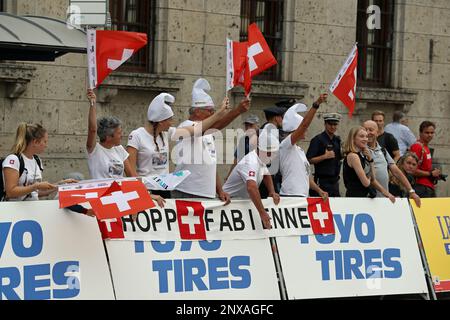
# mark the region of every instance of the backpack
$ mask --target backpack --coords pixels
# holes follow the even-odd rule
[[[1,173],[0,176],[0,201],[4,201],[6,194],[3,178],[3,173]],[[14,154],[18,157],[19,161],[19,178],[20,178],[25,170],[25,165],[24,160],[21,154]],[[33,155],[33,157],[36,161],[41,171],[43,171],[43,170],[40,158],[36,155]],[[6,158],[0,158],[0,164],[3,171],[2,163],[3,164],[4,159]]]

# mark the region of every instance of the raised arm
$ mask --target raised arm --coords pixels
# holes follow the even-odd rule
[[[96,111],[96,96],[92,89],[88,89],[88,91],[87,95],[90,103],[88,119],[88,132],[86,144],[86,148],[88,153],[92,153],[95,147],[96,143],[97,126]]]
[[[227,126],[236,118],[241,114],[246,112],[249,110],[250,106],[250,100],[246,98],[244,98],[239,104],[239,105],[231,110],[225,115],[223,116],[210,127],[216,129],[221,130]]]
[[[291,136],[291,144],[294,145],[305,135],[306,131],[310,125],[321,103],[326,102],[326,101],[328,94],[324,93],[326,94],[321,94],[319,98],[313,104],[312,108],[309,109],[303,120],[297,129],[295,130]]]
[[[229,107],[228,98],[225,98],[222,103],[220,109],[212,115],[204,120],[192,126],[188,126],[179,128],[177,128],[174,134],[171,138],[171,140],[177,140],[181,137],[185,137],[194,136],[197,132],[196,133],[197,128],[201,128],[201,134],[205,133],[207,130],[212,128],[214,124],[229,113],[228,110]]]

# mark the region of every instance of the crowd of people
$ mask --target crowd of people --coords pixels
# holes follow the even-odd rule
[[[115,179],[125,177],[146,177],[169,173],[170,160],[176,162],[176,171],[187,170],[191,173],[172,191],[149,190],[157,204],[163,208],[166,198],[196,198],[213,199],[217,197],[226,204],[236,198],[251,199],[259,213],[265,228],[271,228],[270,218],[264,208],[262,199],[270,197],[276,205],[280,202],[280,197],[301,197],[316,196],[324,198],[341,196],[340,185],[341,170],[346,191],[344,197],[387,197],[394,203],[396,197],[410,197],[420,207],[422,197],[436,197],[435,188],[437,180],[446,178],[438,168],[433,167],[429,144],[434,136],[436,125],[429,121],[423,121],[419,127],[420,134],[417,140],[407,125],[405,113],[394,111],[393,122],[385,126],[385,114],[381,111],[373,112],[372,117],[361,125],[350,129],[344,143],[337,134],[341,118],[337,113],[323,114],[324,131],[312,138],[306,151],[298,145],[299,141],[306,139],[307,131],[321,105],[327,101],[327,94],[321,94],[309,109],[305,104],[288,101],[263,109],[267,122],[260,126],[259,118],[252,114],[244,119],[245,135],[238,141],[233,164],[224,182],[219,177],[217,169],[217,155],[214,137],[211,130],[221,130],[250,109],[250,99],[244,98],[232,109],[226,96],[216,112],[212,97],[207,93],[212,89],[208,82],[201,78],[195,82],[192,92],[192,100],[188,119],[173,128],[173,105],[176,99],[168,93],[162,93],[155,97],[148,106],[146,125],[131,131],[126,147],[122,146],[122,121],[113,116],[97,118],[95,92],[88,90],[87,97],[89,101],[88,126],[86,146],[87,162],[91,179]],[[15,142],[10,153],[2,162],[2,200],[11,201],[37,200],[56,192],[58,184],[75,183],[77,179],[66,179],[56,183],[47,182],[43,177],[43,164],[39,156],[47,147],[48,133],[41,125],[21,123],[17,130]],[[169,149],[171,141],[175,144],[177,159],[171,159]]]

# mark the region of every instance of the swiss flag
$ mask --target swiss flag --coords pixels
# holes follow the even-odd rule
[[[99,226],[100,231],[102,235],[102,239],[121,239],[125,238],[123,228],[123,223],[121,219],[122,218],[115,218],[113,219],[99,220],[97,221]]]
[[[205,210],[201,202],[188,201],[176,200],[177,218],[180,234],[181,239],[186,240],[206,240],[206,232],[204,220],[204,212]]]
[[[234,86],[240,85],[244,87],[245,93],[247,96],[250,92],[251,88],[251,79],[249,66],[248,61],[248,42],[238,42],[227,39],[227,86],[226,91],[231,90]]]
[[[58,188],[59,200],[59,208],[65,208],[77,204],[83,203],[99,197],[105,193],[111,185],[111,181],[105,182],[87,183],[83,183],[71,185],[63,185]]]
[[[274,65],[278,63],[277,62],[270,49],[263,35],[256,24],[254,23],[248,26],[248,52],[249,66],[252,78],[257,75]]]
[[[144,184],[140,181],[122,181],[121,185],[114,181],[106,192],[98,198],[89,200],[90,203],[96,215],[99,220],[117,218],[119,218],[123,216],[135,214],[141,211],[154,207],[154,204]]]
[[[335,234],[333,215],[329,205],[329,199],[325,202],[320,198],[307,198],[308,206],[308,213],[310,220],[312,229],[314,234]]]
[[[141,48],[147,44],[147,36],[145,33],[141,33],[121,31],[112,31],[88,29],[87,34],[88,48],[87,46],[88,61],[89,88],[93,89],[100,85],[105,78],[114,70],[115,70]]]
[[[338,74],[336,78],[330,87],[330,91],[349,109],[349,117],[351,118],[353,112],[355,107],[356,95],[357,69],[357,61],[358,57],[357,44],[355,44],[351,52]]]

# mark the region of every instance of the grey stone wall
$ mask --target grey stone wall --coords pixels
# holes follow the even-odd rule
[[[240,12],[240,0],[158,0],[157,5],[156,37],[149,40],[155,48],[155,75],[132,75],[116,72],[106,80],[99,92],[99,114],[114,114],[124,121],[124,145],[129,132],[145,123],[147,106],[153,97],[163,90],[176,95],[175,124],[187,118],[193,82],[199,77],[207,77],[213,89],[211,95],[218,106],[225,95],[225,37],[239,40]],[[450,173],[450,103],[450,2],[446,0],[397,0],[395,10],[395,23],[393,77],[392,88],[388,90],[377,90],[359,87],[357,110],[352,119],[347,118],[345,109],[335,97],[330,96],[328,104],[320,109],[319,120],[315,120],[308,132],[308,139],[300,145],[306,148],[310,139],[323,130],[322,114],[326,112],[339,111],[344,117],[338,132],[345,138],[349,128],[369,118],[374,109],[386,111],[388,123],[394,110],[405,110],[410,120],[409,125],[416,135],[421,121],[428,119],[437,122],[436,136],[431,145],[435,150],[435,162],[441,165],[445,172]],[[85,98],[86,78],[86,56],[79,54],[68,54],[51,63],[27,63],[23,65],[33,67],[27,88],[18,99],[6,98],[9,89],[6,82],[0,81],[0,153],[5,154],[12,144],[16,126],[20,121],[41,122],[50,132],[49,148],[43,157],[46,165],[45,177],[53,182],[69,171],[87,172],[84,150],[86,136],[88,104]],[[285,19],[283,27],[282,66],[283,83],[255,82],[252,97],[252,112],[263,118],[262,109],[285,97],[294,97],[310,105],[319,94],[327,90],[355,41],[357,0],[285,0]],[[64,20],[68,1],[60,0],[19,0],[7,2],[9,12],[21,15],[27,14],[49,16]],[[439,196],[450,196],[450,182],[438,184]],[[231,98],[235,105],[243,95],[233,90]],[[222,177],[228,172],[228,165],[218,167]],[[242,119],[238,118],[229,127],[240,127]],[[0,80],[7,71],[0,69]]]

